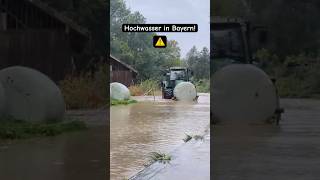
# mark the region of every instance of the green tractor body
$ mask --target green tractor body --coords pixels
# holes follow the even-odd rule
[[[192,74],[191,70],[185,67],[170,67],[165,73],[163,77],[163,81],[161,83],[162,95],[163,99],[172,99],[174,96],[174,92],[173,92],[176,85],[182,82],[190,82],[190,81]]]

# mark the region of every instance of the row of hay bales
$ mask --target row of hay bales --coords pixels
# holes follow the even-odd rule
[[[65,112],[65,103],[61,92],[57,85],[45,75],[38,71],[34,70],[30,68],[18,66],[11,67],[0,70],[0,121],[6,119],[22,120],[30,122],[57,121],[62,120]]]
[[[180,82],[174,89],[174,95],[177,100],[182,101],[194,101],[197,96],[196,88],[195,87],[192,83],[188,82]],[[110,95],[111,99],[116,100],[122,101],[123,100],[129,100],[130,98],[130,92],[128,88],[124,85],[120,83],[116,82],[110,84]]]

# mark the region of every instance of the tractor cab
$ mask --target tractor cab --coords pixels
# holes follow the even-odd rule
[[[214,17],[211,26],[211,42],[213,42],[211,46],[211,56],[214,60],[213,67],[214,72],[228,64],[237,63],[249,63],[251,58],[251,54],[249,46],[249,23],[241,19],[237,18],[230,18]]]
[[[191,70],[185,67],[172,67],[167,70],[166,71],[164,75],[163,80],[161,84],[162,91],[162,95],[164,99],[169,99],[173,98],[173,91],[176,85],[180,83],[181,82],[189,82],[193,73],[192,74]]]
[[[219,17],[212,17],[211,22],[211,29],[210,33],[211,39],[211,72],[213,75],[211,79],[212,89],[212,95],[211,95],[213,107],[215,107],[212,115],[214,124],[220,119],[233,119],[231,118],[225,118],[230,114],[234,114],[240,112],[235,119],[243,116],[247,119],[257,114],[263,114],[267,108],[267,100],[272,100],[272,103],[269,103],[271,109],[266,119],[270,117],[278,124],[284,111],[280,106],[277,90],[275,84],[275,80],[271,78],[260,69],[256,59],[252,57],[252,52],[265,46],[267,41],[267,32],[264,26],[256,26],[252,27],[249,22],[241,18]],[[246,101],[246,106],[243,106],[242,101],[238,104],[233,102],[235,95],[242,98]],[[262,110],[255,110],[259,105],[263,106]],[[239,110],[244,107],[252,107],[245,110]],[[252,71],[250,78],[246,77]],[[252,78],[258,78],[255,80],[249,80]],[[226,104],[232,104],[229,106],[223,106]],[[221,118],[221,114],[226,115]],[[252,103],[249,100],[253,98]],[[251,94],[254,90],[255,94]],[[262,103],[258,103],[260,99]],[[260,84],[266,84],[263,86]]]
[[[215,72],[219,69],[229,64],[237,63],[250,64],[256,61],[252,56],[252,50],[261,49],[266,45],[267,41],[267,32],[266,27],[257,25],[253,26],[247,21],[241,18],[221,17],[212,17],[210,36],[211,36],[211,56],[214,60],[212,64],[211,71]]]

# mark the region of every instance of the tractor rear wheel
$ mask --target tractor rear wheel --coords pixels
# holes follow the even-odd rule
[[[173,89],[163,89],[163,98],[166,99],[171,99],[173,96]]]

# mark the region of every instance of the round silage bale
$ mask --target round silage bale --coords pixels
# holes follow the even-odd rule
[[[188,82],[180,82],[179,85],[178,83],[174,89],[174,96],[178,99],[176,100],[183,101],[193,101],[196,97],[197,95],[195,86],[192,83]]]
[[[272,117],[277,107],[277,101],[278,99],[275,87],[267,74],[260,69],[252,65],[246,64],[235,64],[224,67],[213,75],[212,81],[213,85],[212,94],[213,117],[222,123],[227,124],[250,124],[261,123]]]
[[[45,75],[38,71],[34,70],[30,68],[18,66],[14,66],[12,67],[6,68],[0,71],[0,81],[3,85],[6,99],[5,104],[5,110],[4,108],[5,115],[9,116],[15,119],[29,121],[29,122],[52,121],[62,120],[65,112],[65,105],[63,97],[61,92],[57,85]]]
[[[124,85],[120,83],[116,82],[110,84],[110,95],[111,99],[118,100],[128,100],[130,97],[130,92],[128,88]]]

